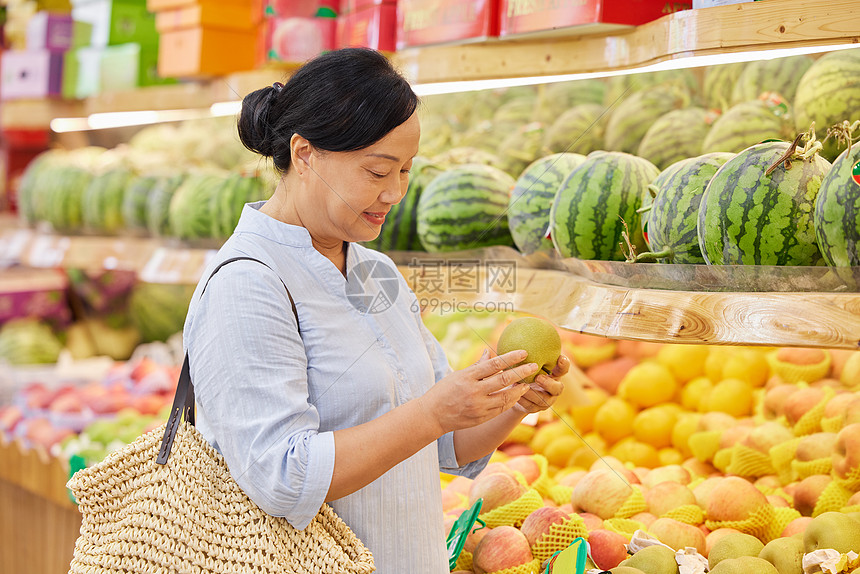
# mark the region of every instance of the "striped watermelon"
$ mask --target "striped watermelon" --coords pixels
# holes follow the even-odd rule
[[[237,173],[232,173],[211,198],[211,208],[213,216],[211,222],[211,237],[218,239],[226,239],[232,234],[238,222],[245,204],[268,199],[270,195],[262,179],[257,177],[250,177]]]
[[[698,156],[703,141],[709,131],[716,115],[701,108],[692,107],[684,109],[672,111],[660,117],[648,130],[639,145],[637,155],[650,161],[662,170],[674,163],[683,159]]]
[[[552,240],[558,252],[564,257],[605,260],[625,260],[620,245],[625,222],[632,236],[634,244],[641,249],[644,245],[641,229],[641,218],[637,210],[642,206],[644,197],[650,195],[647,187],[660,171],[647,160],[626,153],[597,151],[588,155],[585,161],[566,178],[557,192],[550,214],[550,224]]]
[[[816,61],[800,80],[794,102],[795,112],[795,126],[798,132],[807,131],[814,120],[818,134],[823,134],[827,128],[847,120],[851,122],[860,119],[860,48],[829,53]],[[846,144],[839,144],[831,138],[825,144],[822,156],[832,161],[846,148]]]
[[[608,119],[607,109],[597,104],[581,104],[574,107],[561,114],[546,132],[544,147],[552,153],[570,152],[586,155],[603,147],[603,139],[605,124]]]
[[[479,164],[497,167],[501,164],[501,159],[493,153],[481,149],[470,147],[454,147],[432,158],[432,162],[445,170],[461,165],[470,164]]]
[[[168,215],[170,230],[173,237],[190,240],[210,238],[215,215],[212,197],[217,195],[220,189],[228,178],[229,173],[217,171],[202,171],[195,173],[189,174],[177,189],[171,198]]]
[[[705,72],[703,90],[703,98],[705,106],[711,109],[722,110],[727,110],[731,105],[731,100],[732,92],[737,81],[746,67],[746,63],[734,63],[708,67]]]
[[[777,166],[770,176],[765,173],[789,148],[790,144],[783,142],[769,142],[755,145],[745,150],[723,165],[713,177],[708,185],[700,207],[698,225],[699,240],[703,255],[709,264],[800,265],[817,265],[823,263],[816,241],[813,223],[814,199],[831,164],[816,154],[808,160],[794,159],[789,170],[784,164]]]
[[[681,86],[695,94],[698,90],[698,83],[696,78],[690,70],[686,69],[631,74],[611,77],[608,82],[604,102],[605,106],[614,107],[637,92],[661,85],[670,85]]]
[[[515,244],[522,253],[529,254],[538,251],[551,251],[553,247],[552,241],[545,237],[549,222],[549,213],[557,191],[566,177],[578,166],[586,160],[585,156],[578,154],[562,153],[547,156],[536,161],[527,167],[517,181],[510,198],[508,212],[508,224]]]
[[[150,192],[157,184],[160,178],[156,176],[142,176],[137,178],[130,184],[123,197],[122,214],[126,230],[141,231],[146,231],[146,206]]]
[[[604,139],[606,149],[620,152],[635,153],[641,140],[650,127],[658,118],[671,111],[687,107],[690,101],[689,93],[685,89],[672,85],[667,85],[636,92],[613,110],[606,128]]]
[[[793,139],[793,127],[789,116],[782,107],[771,105],[763,100],[753,100],[735,105],[716,119],[702,144],[702,153],[723,152],[738,153],[746,148],[768,139]]]
[[[56,166],[52,171],[50,178],[52,184],[45,189],[43,197],[45,203],[41,205],[40,218],[50,223],[54,230],[64,232],[80,231],[83,221],[82,206],[82,200],[84,192],[94,179],[94,175],[91,171],[75,165]]]
[[[135,175],[129,168],[118,166],[110,169],[94,178],[82,193],[82,219],[85,227],[90,231],[107,234],[116,234],[123,226],[122,207],[125,190],[134,179]]]
[[[775,92],[787,101],[793,101],[801,77],[813,65],[813,60],[809,56],[801,55],[768,60],[754,61],[747,64],[734,86],[732,93],[732,105],[747,101],[756,99],[764,92]]]
[[[424,251],[417,233],[417,213],[420,196],[432,180],[441,173],[441,169],[427,158],[415,157],[410,172],[407,193],[400,202],[392,207],[388,214],[378,237],[374,240],[363,243],[367,247],[381,251]]]
[[[151,189],[147,199],[146,212],[146,227],[150,234],[155,237],[166,237],[170,235],[169,211],[172,198],[175,192],[185,179],[185,174],[175,175],[175,176],[160,178],[158,183]]]
[[[545,90],[542,96],[545,99],[553,102],[557,102],[567,108],[586,103],[602,104],[606,93],[606,84],[603,80],[595,79],[582,80],[554,83],[545,85]]]
[[[846,149],[836,160],[822,182],[815,204],[814,219],[817,242],[826,263],[832,266],[860,266],[860,183],[853,178],[852,169],[860,160],[860,143],[856,143],[850,150]]]
[[[673,164],[663,171],[652,183],[649,188],[655,196],[650,208],[643,217],[647,220],[646,237],[650,253],[640,253],[637,260],[655,259],[660,262],[682,264],[704,264],[705,260],[700,249],[697,232],[699,206],[707,184],[720,167],[733,157],[731,153],[713,153],[697,157],[685,159]]]
[[[509,231],[506,214],[511,190],[515,184],[515,180],[505,172],[487,165],[466,164],[437,175],[424,190],[419,199],[417,232],[422,245],[428,252],[439,252],[463,250],[493,245],[512,245],[513,241]]]
[[[514,177],[518,177],[529,164],[549,151],[543,149],[544,135],[545,131],[543,125],[537,122],[532,122],[509,134],[502,140],[495,154],[500,158],[501,162],[497,167]]]

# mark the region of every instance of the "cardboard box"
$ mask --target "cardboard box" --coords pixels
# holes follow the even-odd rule
[[[264,31],[265,43],[262,62],[304,62],[324,52],[335,49],[337,22],[335,18],[294,18],[266,18]]]
[[[738,4],[750,2],[760,0],[692,0],[692,6],[694,9],[711,7],[718,6],[722,6]]]
[[[397,6],[397,0],[343,0],[342,5],[342,13],[347,14],[375,6],[386,5],[390,5]]]
[[[399,0],[397,12],[397,49],[433,44],[450,43],[458,43],[481,40],[498,35],[499,19],[498,14],[499,5],[498,0]]]
[[[254,69],[259,30],[245,31],[198,26],[190,28],[166,32],[161,35],[159,46],[158,65],[159,75],[163,77],[183,77],[222,75]]]
[[[354,47],[366,47],[382,51],[395,51],[396,47],[397,25],[397,10],[395,4],[378,4],[362,10],[348,13],[338,18],[337,48]]]
[[[239,4],[224,3],[219,0],[201,0],[194,5],[156,12],[155,21],[156,30],[160,33],[174,30],[199,26],[247,30],[252,30],[259,26],[263,18],[262,4],[258,3],[245,5]]]
[[[693,7],[690,0],[585,0],[575,3],[559,3],[548,0],[500,0],[500,27],[499,32],[501,36],[554,32],[568,35],[578,33],[603,33],[618,29],[640,25],[659,18],[666,14]]]
[[[89,44],[95,47],[101,47],[131,43],[136,43],[146,45],[157,45],[159,38],[155,26],[155,20],[154,15],[149,13],[144,0],[76,0],[72,12],[73,18],[78,21],[86,22],[92,25],[92,35]]]
[[[46,50],[36,51],[7,51],[3,53],[2,58],[0,89],[0,98],[7,100],[30,98],[41,98],[60,95],[61,91],[63,67],[63,53]]]
[[[89,47],[72,50],[66,53],[62,87],[62,96],[68,99],[82,99],[99,93],[129,90],[145,86],[175,83],[174,79],[160,77],[158,73],[158,49],[154,46],[147,46],[134,43],[103,48]]]
[[[62,14],[46,12],[38,12],[28,21],[27,28],[26,42],[27,50],[39,50],[44,49],[58,51],[64,51],[73,47],[74,41],[74,23],[70,14]]]
[[[297,17],[301,18],[324,17],[333,17],[341,13],[342,4],[341,0],[264,0],[265,6],[265,16],[275,18],[286,18]]]

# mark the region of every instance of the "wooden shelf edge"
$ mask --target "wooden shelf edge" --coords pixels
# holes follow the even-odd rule
[[[860,350],[860,293],[743,293],[671,291],[627,288],[595,283],[569,273],[536,269],[516,269],[516,289],[474,290],[468,292],[429,288],[430,282],[419,278],[411,267],[400,265],[399,269],[421,304],[442,309],[460,309],[467,308],[524,312],[541,316],[568,330],[611,338],[667,343],[814,347]],[[443,265],[435,285],[450,285],[457,282]],[[480,267],[475,285],[486,286],[489,278]]]
[[[505,38],[474,44],[413,48],[398,52],[395,57],[400,67],[413,83],[427,83],[586,73],[635,68],[682,57],[701,56],[740,51],[819,46],[852,43],[860,45],[860,14],[853,0],[783,0],[750,3],[676,12],[627,32],[609,36],[572,36]]]

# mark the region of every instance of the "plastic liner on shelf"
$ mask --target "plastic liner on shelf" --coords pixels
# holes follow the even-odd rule
[[[811,292],[844,293],[860,292],[860,267],[790,266],[712,265],[649,263],[630,263],[618,261],[581,260],[574,258],[563,259],[555,253],[539,252],[525,256],[513,248],[502,246],[446,253],[408,252],[388,252],[389,257],[398,265],[425,267],[441,262],[445,264],[471,262],[486,266],[495,263],[513,264],[520,268],[565,271],[596,283],[628,288],[702,292]]]

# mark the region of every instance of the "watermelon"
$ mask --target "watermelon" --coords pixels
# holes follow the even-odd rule
[[[790,117],[783,106],[775,106],[761,100],[754,100],[735,105],[716,119],[702,142],[702,153],[723,152],[737,153],[753,145],[769,139],[793,140],[793,128]]]
[[[459,150],[465,148],[482,150],[495,155],[500,142],[510,135],[519,131],[527,122],[515,122],[511,121],[501,122],[486,120],[469,127],[464,133],[452,134],[450,147]],[[478,162],[465,161],[464,163],[482,163]]]
[[[45,202],[41,207],[40,218],[50,223],[55,230],[65,232],[79,231],[82,224],[82,202],[83,194],[94,178],[94,174],[89,170],[72,165],[53,167],[49,179],[52,183],[45,189],[43,195]]]
[[[729,265],[733,264],[776,265],[817,265],[822,263],[821,253],[816,243],[813,216],[815,197],[831,164],[817,154],[806,160],[798,158],[792,160],[790,169],[784,164],[779,164],[769,176],[765,173],[791,146],[785,142],[767,142],[747,148],[722,166],[709,182],[700,206],[698,225],[698,236],[703,255],[709,264]]]
[[[722,110],[727,110],[731,105],[732,97],[732,92],[738,79],[746,67],[746,63],[734,63],[708,67],[705,72],[703,90],[703,98],[705,106],[711,109]]]
[[[139,282],[135,285],[128,301],[128,311],[131,322],[139,332],[142,342],[166,341],[169,337],[182,330],[188,307],[194,290],[194,286],[188,285],[175,285],[148,283]]]
[[[646,231],[646,239],[650,252],[640,253],[636,260],[641,261],[655,259],[659,262],[681,264],[704,264],[705,260],[700,249],[697,232],[699,206],[708,182],[722,165],[732,158],[734,154],[724,153],[713,153],[697,157],[684,159],[673,164],[664,170],[652,183],[649,188],[654,195],[653,203],[642,218],[647,222]]]
[[[546,132],[544,146],[549,152],[555,153],[568,152],[586,155],[603,147],[603,139],[605,124],[608,119],[608,112],[603,106],[596,104],[581,104],[574,107],[561,114]]]
[[[82,193],[82,217],[84,226],[91,231],[106,234],[115,234],[123,228],[124,224],[122,213],[122,208],[125,191],[136,176],[129,168],[122,166],[115,166],[95,177]]]
[[[19,181],[17,196],[18,210],[21,220],[26,224],[34,224],[38,219],[37,213],[39,209],[39,197],[46,185],[50,185],[51,178],[48,174],[52,173],[56,165],[61,162],[66,153],[60,150],[49,150],[38,155],[28,164]]]
[[[165,237],[170,235],[169,213],[170,203],[176,190],[184,180],[185,175],[178,175],[169,177],[161,177],[153,188],[151,189],[147,199],[146,210],[146,228],[152,236],[159,237]]]
[[[510,100],[498,107],[493,115],[492,122],[499,123],[511,122],[522,123],[526,123],[532,121],[536,110],[537,100],[535,93],[533,91],[527,95]]]
[[[670,111],[687,107],[690,101],[689,93],[684,89],[674,86],[666,85],[652,88],[634,93],[612,111],[606,129],[604,139],[605,146],[608,150],[615,151],[633,153],[638,149],[639,143],[653,123],[659,118]]]
[[[381,251],[424,251],[417,233],[417,211],[420,198],[424,190],[436,176],[443,171],[428,159],[421,157],[415,157],[410,170],[409,182],[406,194],[400,202],[392,206],[381,229],[379,236],[374,240],[363,243],[369,248]]]
[[[419,199],[417,232],[422,245],[428,252],[440,252],[462,250],[493,245],[512,245],[513,241],[508,226],[506,213],[511,190],[515,184],[515,180],[503,171],[486,165],[466,164],[440,174],[425,188]]]
[[[647,187],[660,171],[647,160],[626,153],[597,151],[588,155],[585,162],[571,172],[563,182],[554,199],[550,214],[550,225],[553,244],[562,257],[574,257],[582,259],[625,260],[620,245],[626,222],[633,243],[640,248],[644,247],[638,210],[649,193]]]
[[[549,223],[549,213],[556,193],[564,179],[578,166],[586,160],[584,155],[569,153],[561,153],[547,156],[540,159],[528,166],[516,182],[509,201],[508,216],[508,225],[515,244],[522,253],[527,254],[537,251],[553,251],[553,242],[545,237]]]
[[[212,196],[212,220],[211,237],[218,239],[226,239],[232,234],[238,222],[245,204],[262,200],[268,199],[269,195],[266,191],[262,178],[250,177],[237,173],[233,173],[228,177],[217,191]]]
[[[813,65],[813,60],[809,56],[801,55],[767,60],[754,61],[747,64],[744,70],[735,83],[732,93],[732,105],[747,101],[756,99],[764,92],[775,92],[787,101],[793,101],[801,77]]]
[[[479,149],[470,147],[456,147],[450,149],[443,153],[433,157],[431,161],[446,170],[459,165],[472,164],[480,164],[498,167],[502,162],[500,158],[493,153]]]
[[[514,177],[518,177],[529,164],[544,154],[543,143],[545,131],[542,124],[533,122],[523,126],[516,131],[509,134],[503,139],[497,150],[496,154],[502,162],[496,166]]]
[[[823,180],[815,203],[814,222],[817,242],[826,263],[831,266],[860,266],[860,182],[854,179],[853,167],[860,162],[860,142],[840,154]]]
[[[795,112],[795,127],[799,133],[808,130],[814,120],[818,133],[823,134],[827,128],[845,121],[853,122],[860,119],[860,48],[833,52],[822,57],[811,66],[800,80],[794,102]],[[831,138],[826,143],[821,155],[829,160],[834,160],[847,146]]]
[[[566,108],[572,107],[581,104],[602,104],[606,93],[606,82],[596,79],[583,80],[553,83],[545,86],[545,90],[543,94],[544,99],[556,105]]]
[[[217,195],[228,178],[228,174],[216,172],[197,172],[189,175],[176,190],[170,202],[168,218],[172,236],[182,239],[199,239],[211,237],[213,221],[217,217],[213,206],[214,202],[212,198]]]
[[[697,107],[672,111],[660,117],[648,130],[639,145],[637,155],[650,161],[662,170],[674,163],[683,159],[697,156],[701,148],[702,141],[706,136],[716,116],[712,113]]]
[[[655,72],[630,74],[618,76],[614,76],[609,79],[603,103],[608,107],[614,107],[637,92],[661,85],[672,85],[682,87],[694,93],[698,91],[698,82],[690,70],[683,69]]]
[[[127,229],[135,231],[146,231],[146,207],[150,192],[154,186],[158,184],[160,178],[155,176],[142,176],[133,181],[124,194],[122,208],[122,215]]]

